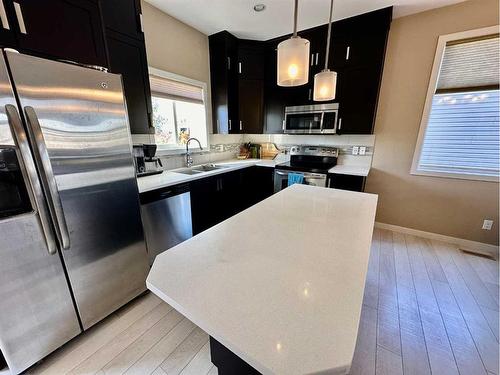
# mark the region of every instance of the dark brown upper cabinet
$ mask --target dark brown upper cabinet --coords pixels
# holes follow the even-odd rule
[[[106,40],[110,72],[123,75],[122,77],[131,133],[136,134],[154,134],[155,130],[152,123],[152,106],[146,49],[142,25],[141,9],[139,0],[100,0],[104,28],[104,34]]]
[[[10,31],[6,29],[2,19],[3,30],[0,34],[1,42],[3,46],[15,48],[22,52],[47,58],[72,61],[77,63],[107,67],[107,62],[99,6],[98,2],[87,0],[46,0],[42,1],[24,0],[3,0],[2,4],[5,9]]]
[[[264,44],[261,42],[249,40],[239,40],[237,48],[238,60],[238,78],[246,80],[264,80],[264,52],[265,54]]]
[[[371,134],[373,130],[389,29],[392,16],[392,7],[334,22],[332,30],[328,68],[337,72],[337,87],[335,100],[329,101],[339,103],[338,134]],[[323,25],[312,29],[300,32],[299,35],[309,40],[311,44],[310,69],[309,81],[306,85],[287,89],[287,93],[283,95],[281,90],[271,86],[266,86],[272,93],[266,96],[266,133],[281,133],[285,106],[319,104],[326,102],[315,102],[312,97],[314,86],[314,75],[324,69],[326,47],[327,25]],[[268,60],[268,69],[275,69],[276,58]],[[284,104],[277,104],[284,100]]]
[[[131,132],[137,134],[146,134],[155,132],[151,122],[152,110],[146,51],[142,23],[140,0],[0,0],[0,38],[0,46],[14,48],[20,52],[56,60],[65,60],[86,65],[93,65],[108,68],[110,72],[121,74],[123,81]]]
[[[142,13],[140,0],[101,0],[100,3],[103,17],[105,21],[106,28],[133,38],[143,40],[144,38],[142,19]]]
[[[17,22],[15,14],[14,6],[12,1],[0,0],[0,9],[1,13],[0,20],[0,46],[2,47],[17,48],[16,29],[17,28],[16,24]]]
[[[264,97],[264,84],[263,80],[246,80],[240,79],[238,83],[238,130],[240,133],[253,134],[259,134],[263,132]]]
[[[146,52],[144,42],[110,30],[106,30],[106,36],[109,58],[109,68],[112,73],[117,73],[122,75],[123,85],[127,108],[131,133],[136,134],[154,134],[154,128],[152,124],[152,106]]]
[[[237,68],[238,72],[237,78],[238,82],[238,127],[237,131],[241,133],[254,134],[258,134],[263,132],[264,114],[264,87],[265,65],[265,44],[262,42],[247,40],[239,40],[237,49],[238,53],[238,64]]]
[[[328,68],[337,72],[337,92],[335,100],[330,101],[339,103],[338,134],[371,134],[373,130],[389,29],[392,18],[392,6],[383,9],[338,21],[333,23],[331,38]],[[266,133],[283,133],[284,110],[286,106],[321,104],[326,102],[317,102],[313,101],[314,75],[324,70],[328,25],[322,25],[311,29],[299,31],[297,35],[310,41],[309,80],[307,84],[296,87],[281,87],[277,85],[277,44],[291,36],[287,35],[264,42],[253,42],[261,48],[256,53],[246,46],[252,41],[232,39],[235,44],[242,44],[242,50],[238,49],[239,56],[248,62],[242,64],[241,79],[253,79],[254,75],[259,76],[260,67],[264,65],[263,92],[263,108],[262,121],[263,125],[245,127],[245,120],[255,125],[260,117],[260,85],[245,83],[239,85],[238,94],[230,97],[238,104],[238,114],[235,110],[232,118],[244,119],[242,128],[238,126],[231,131],[248,133],[262,129]],[[218,90],[222,92],[227,89],[215,73]],[[218,56],[210,44],[211,55]],[[214,104],[213,113],[218,109]]]
[[[209,36],[210,73],[211,81],[212,112],[214,132],[223,134],[234,133],[239,133],[238,114],[238,67],[237,38],[225,31]]]

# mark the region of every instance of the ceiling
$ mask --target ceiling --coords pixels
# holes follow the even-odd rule
[[[191,26],[207,35],[226,30],[241,38],[264,40],[291,33],[293,26],[293,0],[145,0],[168,14]],[[396,18],[464,1],[465,0],[334,0],[334,20],[338,20],[392,5],[394,6],[393,16]],[[301,30],[327,23],[330,0],[300,0],[299,4],[298,29]],[[253,6],[260,3],[265,4],[267,8],[261,12],[254,12]]]

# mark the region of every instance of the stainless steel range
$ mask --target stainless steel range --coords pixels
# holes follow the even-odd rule
[[[338,154],[338,149],[333,147],[317,146],[304,146],[292,146],[290,150],[290,161],[286,163],[277,165],[275,169],[274,182],[274,191],[277,192],[287,187],[293,182],[291,176],[301,175],[301,183],[309,185],[324,187],[328,186],[327,182],[328,176],[328,170],[337,164]]]

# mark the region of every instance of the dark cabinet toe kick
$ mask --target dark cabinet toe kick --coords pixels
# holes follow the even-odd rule
[[[261,375],[261,373],[256,370],[251,366],[215,339],[210,336],[210,342],[211,362],[217,367],[219,375]]]

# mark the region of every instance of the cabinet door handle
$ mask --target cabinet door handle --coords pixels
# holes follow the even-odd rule
[[[346,53],[346,60],[349,60],[350,54],[350,46],[347,46]]]
[[[242,64],[240,61],[238,64],[238,71],[240,75],[242,72]]]
[[[232,129],[232,125],[231,120],[228,121],[229,128],[230,132]]]
[[[144,32],[144,28],[143,17],[142,13],[139,13],[139,22],[140,30],[143,34]]]
[[[239,122],[239,128],[241,132],[243,129],[243,124],[241,120]]]
[[[310,65],[311,66],[315,65],[314,64],[314,54],[311,54]]]
[[[2,25],[3,28],[9,30],[10,30],[10,27],[6,13],[4,5],[3,0],[0,0],[0,18]]]
[[[315,60],[315,65],[317,66],[318,65],[319,57],[319,53],[316,53]]]
[[[227,57],[227,69],[230,70],[231,68],[231,61],[230,57]]]
[[[312,93],[312,89],[309,89],[308,94],[308,99],[311,100]]]
[[[23,34],[27,34],[26,26],[25,25],[21,7],[20,3],[14,2],[14,6],[16,15],[19,25],[20,32]]]
[[[338,130],[341,130],[342,124],[342,118],[339,118],[338,123]]]

